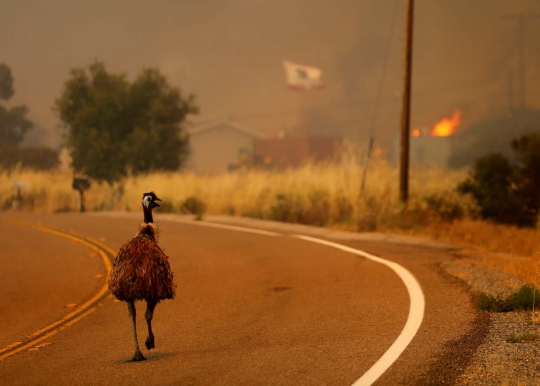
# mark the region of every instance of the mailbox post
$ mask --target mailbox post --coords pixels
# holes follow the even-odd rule
[[[27,188],[27,184],[23,182],[17,181],[13,181],[13,186],[16,190],[16,194],[12,202],[12,208],[15,210],[21,210],[22,208],[22,190],[26,189]]]
[[[86,211],[85,207],[85,203],[84,192],[90,188],[90,183],[88,179],[78,178],[74,178],[72,186],[75,191],[76,189],[79,193],[78,198],[78,211],[80,212],[84,212]]]

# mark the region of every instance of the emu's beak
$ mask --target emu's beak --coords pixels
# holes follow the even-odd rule
[[[163,201],[157,197],[153,200],[156,201]]]

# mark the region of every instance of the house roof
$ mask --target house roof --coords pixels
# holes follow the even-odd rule
[[[225,126],[231,129],[253,137],[259,139],[264,139],[268,137],[263,134],[250,129],[244,127],[230,121],[226,120],[217,120],[208,123],[197,125],[187,129],[187,132],[191,135],[195,135],[207,131],[219,128]]]

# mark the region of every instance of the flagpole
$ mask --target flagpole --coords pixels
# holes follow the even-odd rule
[[[407,204],[409,196],[409,170],[410,124],[411,87],[412,54],[413,30],[414,0],[407,0],[406,36],[404,79],[402,106],[401,135],[400,173],[400,198],[403,203]]]

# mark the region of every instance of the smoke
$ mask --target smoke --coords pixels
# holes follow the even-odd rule
[[[38,125],[34,125],[26,134],[23,141],[20,143],[21,147],[35,148],[46,147],[57,149],[63,142],[63,131],[60,127],[56,126],[56,127],[47,129],[43,127]]]
[[[59,122],[51,108],[72,68],[85,66],[97,59],[105,62],[110,70],[134,76],[144,67],[159,67],[171,81],[185,92],[197,94],[202,113],[191,120],[199,122],[232,117],[238,123],[270,135],[284,129],[293,134],[331,134],[363,139],[373,130],[376,142],[385,147],[392,136],[398,133],[404,38],[404,6],[401,0],[328,1],[272,0],[189,1],[105,0],[53,1],[20,0],[3,2],[0,11],[0,39],[2,58],[13,70],[16,92],[13,103],[29,105],[30,120],[52,132]],[[508,75],[511,71],[517,83],[519,66],[517,44],[517,23],[502,18],[506,14],[523,12],[540,13],[540,3],[523,0],[432,0],[416,2],[414,36],[412,126],[430,126],[459,107],[462,111],[462,128],[508,110]],[[535,43],[540,36],[540,22],[525,25],[525,73],[527,84],[527,106],[540,107],[540,46]],[[281,63],[284,59],[321,68],[327,89],[310,92],[297,92],[287,89]],[[514,89],[517,97],[520,91],[516,82]]]

